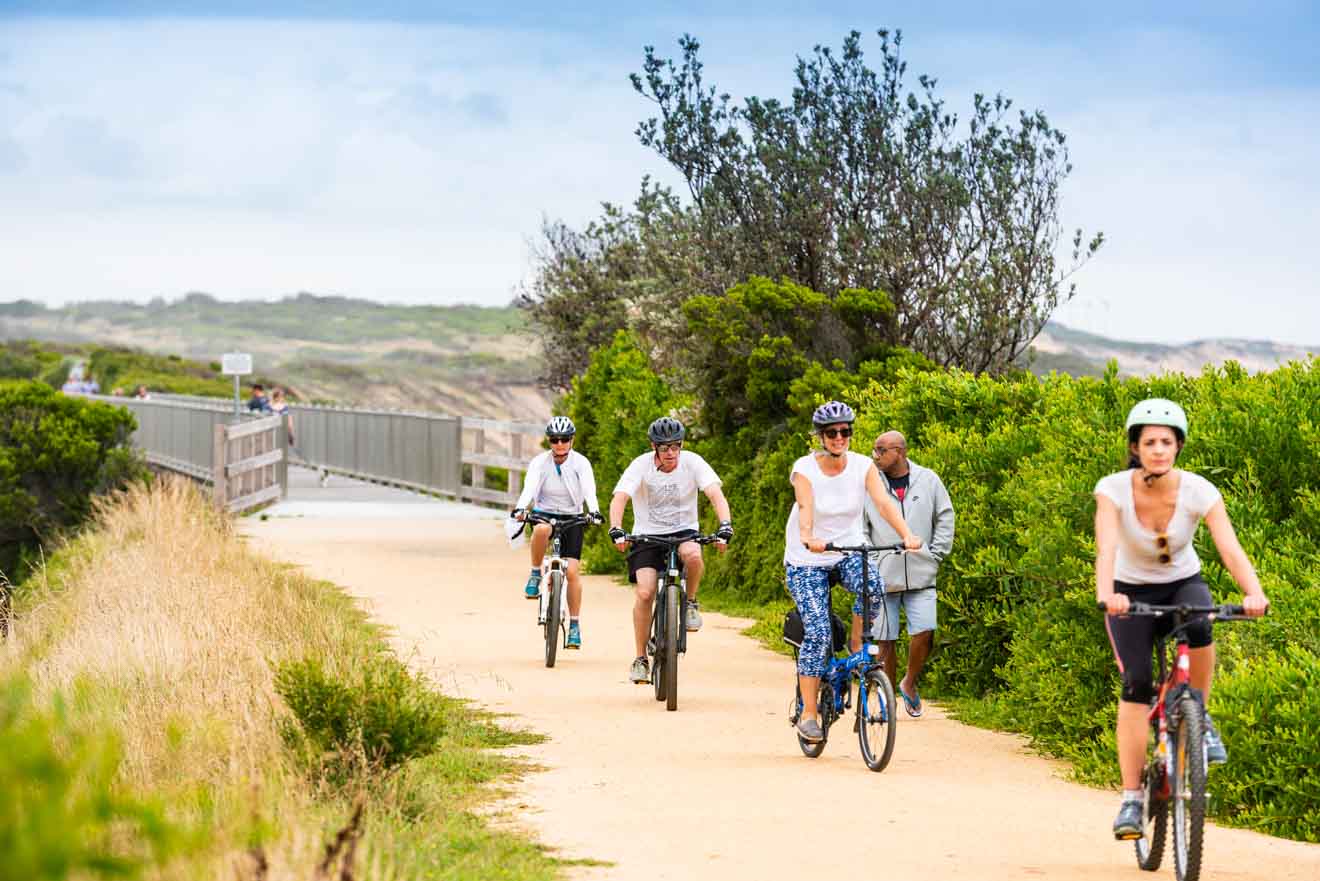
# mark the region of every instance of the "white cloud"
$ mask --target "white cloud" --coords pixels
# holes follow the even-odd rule
[[[837,46],[847,26],[822,18],[629,23],[627,33],[559,33],[410,24],[230,21],[8,21],[0,34],[0,295],[56,302],[88,298],[144,298],[202,288],[224,297],[271,297],[305,289],[411,302],[504,302],[527,267],[527,244],[545,214],[579,224],[598,214],[599,201],[629,202],[646,171],[675,179],[631,134],[637,120],[652,111],[627,82],[647,41],[670,55],[683,28],[697,27],[710,81],[731,92],[783,95],[791,88],[791,60],[819,41]],[[1089,329],[1137,338],[1171,340],[1227,334],[1320,343],[1309,206],[1320,198],[1320,172],[1313,161],[1320,95],[1223,85],[1221,47],[1206,39],[1159,31],[1047,40],[927,29],[905,41],[910,73],[938,72],[950,109],[965,111],[972,90],[1004,91],[1025,108],[1043,107],[1068,136],[1076,171],[1065,187],[1064,223],[1105,230],[1109,242],[1077,279],[1083,295],[1059,316]]]

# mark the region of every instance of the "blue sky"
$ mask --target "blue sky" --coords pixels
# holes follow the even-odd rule
[[[795,56],[821,43],[837,46],[849,29],[902,28],[909,74],[934,74],[951,109],[964,110],[974,92],[1004,92],[1023,108],[1040,108],[1068,135],[1075,170],[1064,187],[1063,223],[1106,232],[1107,246],[1075,276],[1080,295],[1058,315],[1072,325],[1125,338],[1176,341],[1212,336],[1241,336],[1320,345],[1320,269],[1313,206],[1320,204],[1320,21],[1311,4],[1115,3],[1078,12],[1062,4],[958,3],[762,3],[656,3],[624,10],[613,4],[479,4],[373,3],[371,15],[344,2],[0,2],[0,300],[145,299],[203,289],[224,298],[273,298],[303,290],[412,303],[505,303],[532,266],[530,249],[543,216],[584,224],[603,201],[628,202],[644,174],[675,180],[660,160],[637,144],[632,130],[650,108],[627,84],[647,43],[672,53],[683,31],[701,38],[708,79],[736,95],[787,95]]]

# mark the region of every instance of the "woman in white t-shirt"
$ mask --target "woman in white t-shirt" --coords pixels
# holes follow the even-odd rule
[[[1146,753],[1149,703],[1154,694],[1152,653],[1156,630],[1164,619],[1124,616],[1132,600],[1153,604],[1184,604],[1207,607],[1213,602],[1192,542],[1200,522],[1204,520],[1224,564],[1245,593],[1243,605],[1251,616],[1264,614],[1268,604],[1253,567],[1240,546],[1218,490],[1203,477],[1174,467],[1187,436],[1187,418],[1179,404],[1163,399],[1147,399],[1132,408],[1125,423],[1130,447],[1128,469],[1102,478],[1094,489],[1097,505],[1095,523],[1097,600],[1107,607],[1106,625],[1122,679],[1116,731],[1124,798],[1113,828],[1116,839],[1141,838],[1143,793],[1139,777]],[[1211,621],[1203,615],[1188,628],[1192,684],[1208,702],[1215,657]],[[1213,763],[1226,761],[1226,750],[1208,714],[1206,718],[1206,758]]]
[[[717,546],[722,552],[733,535],[729,505],[722,492],[720,478],[700,455],[683,449],[685,429],[681,422],[671,417],[659,417],[647,428],[652,450],[635,458],[618,480],[609,510],[610,536],[620,553],[629,548],[621,525],[626,507],[631,498],[634,516],[632,533],[673,538],[699,533],[698,494],[705,493],[720,519],[716,534],[721,538]],[[636,656],[630,666],[629,679],[637,685],[651,681],[645,649],[651,626],[652,604],[658,585],[658,571],[664,567],[665,552],[657,546],[644,547],[629,556],[629,579],[636,584],[633,615]],[[704,568],[700,547],[695,541],[685,541],[678,546],[678,553],[686,574],[687,594],[686,631],[697,631],[703,625],[696,598]]]
[[[798,676],[804,709],[796,727],[801,738],[809,742],[819,742],[824,736],[816,714],[820,677],[827,671],[831,643],[829,574],[837,569],[842,584],[855,595],[854,614],[862,614],[862,563],[860,555],[825,551],[826,544],[857,545],[865,543],[863,528],[864,499],[869,495],[882,517],[900,536],[908,549],[921,548],[921,540],[911,532],[889,495],[871,458],[848,451],[856,414],[847,404],[833,400],[818,407],[812,421],[823,447],[795,461],[790,476],[796,499],[786,524],[784,564],[788,589],[796,604],[803,623],[804,637],[798,656]],[[882,607],[884,586],[877,567],[869,567],[867,588],[873,616]]]

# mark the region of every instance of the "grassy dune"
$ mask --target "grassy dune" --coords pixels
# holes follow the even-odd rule
[[[165,879],[252,879],[553,878],[559,865],[534,845],[485,826],[471,811],[493,794],[488,783],[518,770],[514,761],[490,749],[533,739],[501,729],[460,702],[442,697],[393,658],[379,632],[339,589],[252,555],[187,483],[166,480],[101,505],[94,526],[62,550],[15,596],[12,632],[0,649],[0,735],[10,755],[0,765],[16,795],[0,813],[0,845],[47,851],[64,859],[73,877],[99,877],[117,865],[131,875]],[[315,669],[342,706],[361,696],[371,706],[366,723],[338,731],[339,742],[319,740],[314,718],[294,717],[288,700],[289,669]],[[0,860],[0,879],[66,877],[58,869],[45,873],[40,852],[12,861]],[[379,745],[407,730],[424,734],[413,756],[384,762]],[[309,690],[300,695],[313,709],[332,716],[333,706]]]

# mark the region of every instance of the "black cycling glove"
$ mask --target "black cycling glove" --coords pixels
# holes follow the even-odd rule
[[[715,534],[721,541],[727,544],[733,536],[734,532],[731,521],[725,520],[720,522],[719,526]]]
[[[593,525],[601,525],[604,521],[604,516],[599,512],[593,511],[588,514],[589,521]]]
[[[616,544],[623,542],[626,538],[626,534],[622,528],[618,527],[611,527],[609,531],[609,535],[612,542]]]

